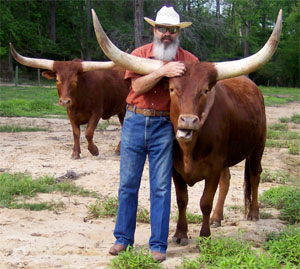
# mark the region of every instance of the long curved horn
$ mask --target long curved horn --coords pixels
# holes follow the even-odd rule
[[[227,78],[248,74],[258,69],[269,61],[276,49],[279,42],[282,24],[282,11],[280,9],[275,27],[269,39],[263,48],[255,54],[249,57],[240,60],[224,62],[214,63],[216,69],[218,73],[217,79],[220,80]],[[116,47],[109,39],[105,33],[100,23],[94,10],[92,9],[93,22],[96,35],[99,44],[106,56],[116,63],[124,68],[140,74],[148,74],[162,66],[163,62],[156,60],[137,57],[123,52]]]
[[[23,65],[31,67],[45,69],[54,71],[53,70],[53,66],[55,61],[51,60],[44,59],[32,58],[22,56],[16,51],[11,43],[9,43],[11,53],[16,61]],[[117,65],[113,62],[111,61],[104,62],[90,61],[83,61],[82,64],[82,68],[83,72],[102,69],[110,69],[112,68]]]
[[[11,43],[9,43],[10,47],[10,50],[12,55],[16,61],[23,65],[31,67],[45,69],[49,70],[53,70],[53,66],[54,62],[53,60],[42,59],[32,58],[22,56],[18,53],[16,51]]]
[[[151,59],[143,58],[131,55],[120,50],[112,43],[105,33],[100,23],[94,10],[92,8],[93,23],[96,36],[99,44],[106,56],[118,65],[122,66],[126,69],[130,70],[139,74],[148,74],[156,70],[161,67],[164,63],[162,61]]]
[[[112,61],[101,62],[93,61],[83,61],[82,64],[83,72],[95,70],[106,69],[110,69],[117,65]]]
[[[215,63],[215,68],[217,69],[218,75],[217,80],[220,80],[237,76],[242,75],[248,74],[257,70],[269,61],[272,56],[276,50],[280,37],[282,25],[282,9],[280,9],[277,19],[276,24],[270,37],[267,42],[262,49],[253,55],[239,60],[223,62]]]

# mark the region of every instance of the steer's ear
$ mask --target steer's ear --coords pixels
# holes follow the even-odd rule
[[[55,79],[56,77],[56,72],[50,71],[44,71],[43,73],[42,71],[42,76],[48,79]]]

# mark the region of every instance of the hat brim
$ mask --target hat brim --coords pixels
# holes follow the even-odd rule
[[[191,22],[182,22],[179,24],[159,24],[154,21],[151,19],[147,17],[144,17],[144,20],[154,27],[158,25],[160,26],[173,27],[179,27],[181,29],[185,28],[191,25],[193,23]]]

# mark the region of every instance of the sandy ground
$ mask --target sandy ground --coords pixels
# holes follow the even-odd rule
[[[113,232],[114,226],[114,218],[96,219],[85,221],[88,214],[89,205],[95,203],[95,199],[64,195],[55,194],[41,194],[34,200],[64,202],[65,208],[60,210],[35,212],[24,210],[16,210],[0,208],[0,268],[105,268],[113,257],[108,254],[108,250],[114,242]],[[104,195],[117,197],[119,178],[119,157],[114,154],[120,135],[120,126],[112,124],[104,131],[96,131],[95,140],[100,152],[100,156],[94,157],[87,151],[87,144],[83,134],[81,139],[82,155],[80,160],[70,160],[73,143],[71,128],[68,120],[29,118],[10,118],[0,117],[0,125],[8,125],[31,126],[47,128],[48,132],[20,133],[0,133],[0,172],[25,172],[30,174],[35,178],[46,175],[52,176],[56,178],[64,176],[69,172],[75,172],[79,177],[74,181],[77,185]],[[231,185],[225,206],[225,219],[220,227],[212,230],[213,237],[220,234],[231,236],[239,234],[240,237],[252,241],[256,247],[264,240],[266,234],[272,231],[280,231],[286,224],[278,218],[278,211],[269,209],[262,209],[262,211],[272,213],[272,218],[253,222],[245,220],[241,212],[230,210],[230,206],[243,206],[243,162],[231,168]],[[184,247],[175,245],[171,239],[174,233],[176,224],[175,216],[177,212],[175,194],[173,185],[172,190],[172,215],[170,226],[169,246],[166,261],[162,263],[164,268],[174,268],[182,262],[183,257],[193,258],[198,255],[198,251],[195,247],[195,241],[200,231],[200,226],[195,224],[189,226],[190,245]],[[274,149],[266,148],[262,163],[264,169],[288,171],[299,179],[300,156],[288,154],[287,149]],[[300,103],[291,103],[285,106],[277,107],[268,107],[266,111],[269,124],[277,122],[280,117],[288,117],[300,112]],[[203,187],[203,181],[188,189],[190,199],[188,207],[188,212],[200,214],[199,201]],[[149,224],[142,224],[138,223],[136,231],[136,247],[147,247],[150,234]],[[143,175],[139,198],[141,207],[149,208],[148,164]],[[275,185],[274,183],[264,183],[260,185],[259,193]],[[290,128],[300,133],[299,125],[291,124]],[[116,122],[115,118],[110,122]]]

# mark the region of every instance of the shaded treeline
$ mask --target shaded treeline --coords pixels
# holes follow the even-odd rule
[[[21,54],[32,57],[45,58],[56,60],[71,60],[75,58],[80,58],[86,60],[107,60],[97,43],[93,28],[90,9],[94,8],[106,32],[110,38],[120,49],[132,51],[138,45],[152,41],[152,28],[140,18],[144,16],[155,18],[156,11],[164,4],[173,4],[181,15],[181,21],[192,21],[193,25],[184,30],[181,40],[182,47],[197,55],[201,61],[221,61],[237,59],[253,54],[265,43],[273,28],[279,9],[283,9],[283,29],[278,49],[270,62],[257,72],[249,75],[257,84],[294,87],[299,87],[299,48],[299,7],[298,0],[183,0],[179,1],[139,0],[116,0],[112,1],[102,0],[36,0],[26,1],[0,0],[0,44],[1,70],[0,79],[5,80],[12,79],[15,63],[9,54],[8,43],[12,42],[15,47]],[[22,72],[26,73],[35,72],[32,69],[20,66]]]

